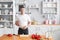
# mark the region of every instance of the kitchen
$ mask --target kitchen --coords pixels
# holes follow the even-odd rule
[[[11,3],[8,3],[9,6],[8,8],[10,7],[11,9],[8,9],[11,10],[12,9],[12,11],[9,11],[10,13],[8,15],[7,14],[4,15],[4,14],[2,14],[0,13],[0,15],[3,15],[3,19],[2,16],[0,16],[1,17],[0,20],[1,22],[0,22],[0,26],[1,28],[0,28],[0,33],[2,37],[3,34],[15,34],[18,35],[17,31],[18,32],[18,27],[15,25],[15,21],[16,19],[15,19],[15,15],[18,13],[19,13],[19,5],[24,5],[26,9],[26,14],[28,14],[31,17],[31,20],[32,22],[31,23],[32,25],[28,29],[29,30],[29,35],[31,35],[31,34],[36,34],[36,33],[41,35],[46,35],[47,38],[50,35],[50,36],[53,36],[54,40],[59,40],[60,38],[59,38],[60,36],[59,33],[60,33],[60,21],[59,21],[60,20],[60,14],[59,14],[60,13],[60,9],[59,8],[60,7],[60,3],[59,4],[60,0],[14,0],[12,1],[12,0],[9,0],[8,2],[11,2]],[[5,10],[5,12],[7,12],[8,13],[8,10]],[[5,8],[7,8],[7,5],[5,5]],[[5,21],[5,24],[3,24],[2,22],[4,22]],[[12,4],[13,4],[13,7],[12,7]],[[4,26],[1,25],[3,24]],[[6,18],[4,19],[4,17]],[[8,20],[6,20],[7,18]],[[2,19],[3,21],[1,21]],[[6,22],[6,21],[8,21],[8,22]],[[10,22],[10,24],[8,22]],[[5,27],[7,25],[7,27]],[[10,27],[9,25],[11,25]],[[14,2],[12,3],[12,2]],[[14,24],[12,25],[12,24]],[[3,1],[3,0],[2,0]],[[1,3],[2,4],[2,3]],[[2,10],[3,11],[3,10]],[[12,14],[11,13],[12,13]],[[7,15],[7,16],[6,16]],[[9,15],[10,15],[10,16]],[[9,17],[8,17],[9,16]],[[9,19],[8,18],[9,18]],[[2,24],[1,23],[2,23]],[[7,24],[6,24],[7,23]],[[48,34],[49,33],[49,34]],[[53,33],[53,34],[52,33]],[[52,35],[51,35],[52,34]]]

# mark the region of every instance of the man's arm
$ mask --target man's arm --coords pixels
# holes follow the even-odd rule
[[[28,21],[28,26],[31,25],[31,21]]]
[[[25,29],[26,26],[21,27],[23,26],[20,27],[19,21],[16,21],[15,24],[16,25],[23,29],[24,31]]]
[[[16,20],[15,25],[20,26],[19,23],[19,21],[17,21]]]

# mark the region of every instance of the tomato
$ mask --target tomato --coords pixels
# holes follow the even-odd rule
[[[7,36],[12,37],[12,34],[8,34]]]

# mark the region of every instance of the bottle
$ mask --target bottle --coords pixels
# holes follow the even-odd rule
[[[49,20],[45,20],[43,24],[49,24]]]
[[[14,14],[12,13],[14,12],[10,11],[10,15]]]
[[[49,24],[52,24],[52,20],[49,20]]]
[[[54,20],[53,19],[52,24],[56,24],[56,20]]]

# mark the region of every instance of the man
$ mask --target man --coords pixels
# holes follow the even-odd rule
[[[28,34],[28,27],[31,23],[31,21],[30,17],[26,14],[25,13],[25,9],[23,5],[20,6],[20,12],[22,12],[18,14],[20,15],[16,15],[17,19],[15,23],[18,27],[19,26],[18,34]]]

